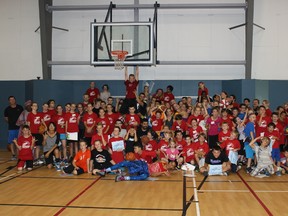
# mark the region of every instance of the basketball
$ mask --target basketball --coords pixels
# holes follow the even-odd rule
[[[125,157],[127,161],[134,161],[136,158],[134,153],[132,152],[128,152]]]
[[[42,123],[39,128],[39,133],[42,134],[44,133],[46,129],[44,125]]]
[[[145,145],[148,144],[149,140],[150,141],[148,137],[145,135],[141,137],[141,143]]]

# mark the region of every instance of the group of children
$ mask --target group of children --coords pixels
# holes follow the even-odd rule
[[[121,106],[113,107],[113,100],[102,105],[97,104],[97,93],[94,84],[85,94],[85,102],[77,104],[66,104],[64,112],[60,105],[55,107],[55,101],[51,100],[43,105],[43,110],[41,114],[37,112],[38,106],[35,102],[31,103],[31,111],[28,115],[20,137],[14,141],[19,152],[18,157],[18,169],[22,171],[25,161],[27,169],[31,170],[34,164],[39,165],[40,151],[43,145],[43,152],[45,163],[48,168],[55,166],[57,170],[78,175],[86,172],[101,175],[106,172],[116,172],[122,167],[128,167],[129,173],[134,175],[129,177],[117,176],[115,180],[141,180],[153,175],[169,174],[169,169],[180,169],[183,164],[190,164],[195,165],[196,169],[205,175],[221,174],[227,175],[230,171],[236,172],[240,169],[242,164],[246,164],[246,171],[253,176],[264,175],[268,176],[275,173],[279,176],[287,171],[287,165],[288,149],[285,144],[285,128],[288,123],[286,116],[287,107],[278,107],[276,112],[271,113],[268,100],[263,101],[263,105],[249,106],[250,100],[246,98],[241,105],[236,103],[234,94],[230,96],[225,92],[210,98],[208,90],[203,82],[199,83],[198,99],[193,107],[191,98],[184,97],[177,103],[174,98],[172,85],[167,86],[167,93],[159,90],[153,96],[146,91],[137,95],[135,91],[139,82],[137,76],[126,76],[125,84],[127,91],[126,97]],[[125,158],[129,153],[134,153],[134,160]],[[40,133],[40,126],[45,127]],[[96,97],[90,102],[91,96]],[[112,97],[107,96],[106,100]],[[71,159],[69,164],[69,155]]]

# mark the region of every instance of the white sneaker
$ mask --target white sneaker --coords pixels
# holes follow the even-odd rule
[[[44,162],[40,159],[38,159],[37,162],[38,165],[42,165]]]

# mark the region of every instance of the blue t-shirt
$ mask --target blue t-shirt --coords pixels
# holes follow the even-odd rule
[[[250,122],[248,122],[244,130],[245,136],[251,138],[252,138],[250,134],[250,132],[253,132],[254,139],[255,137],[255,127],[254,123]]]
[[[245,113],[239,113],[238,116],[241,120],[243,120],[245,116]]]

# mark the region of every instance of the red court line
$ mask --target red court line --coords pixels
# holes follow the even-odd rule
[[[239,173],[238,171],[237,174],[242,181],[246,186],[252,194],[257,200],[259,203],[265,210],[269,216],[273,216],[273,215],[268,208],[257,195],[253,190],[248,184],[242,177]]]
[[[99,177],[96,179],[82,191],[75,197],[70,201],[62,208],[56,213],[55,212],[54,216],[58,216],[59,215],[72,203],[77,199],[83,194],[97,182],[101,177]]]

